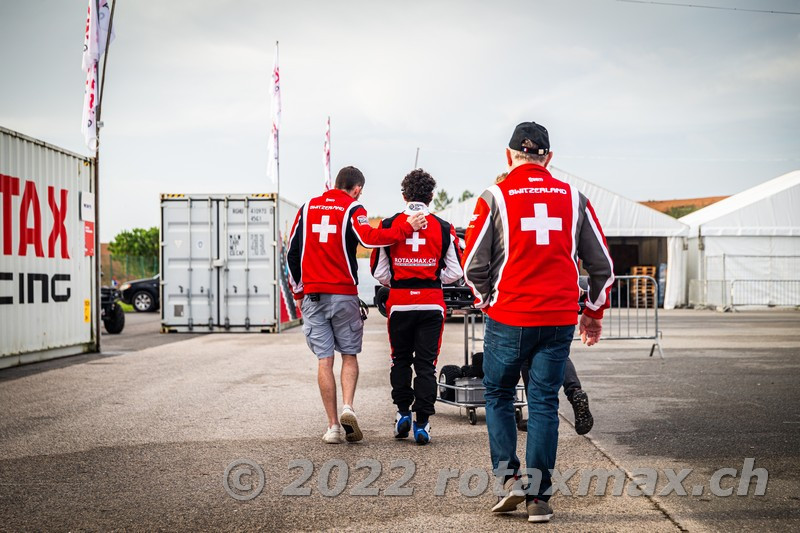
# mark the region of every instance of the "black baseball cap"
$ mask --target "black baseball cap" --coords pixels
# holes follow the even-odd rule
[[[534,122],[524,122],[517,125],[509,142],[509,148],[513,150],[539,155],[546,155],[549,151],[550,147],[548,131],[545,127]]]

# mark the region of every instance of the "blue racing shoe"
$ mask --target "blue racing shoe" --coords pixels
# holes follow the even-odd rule
[[[404,414],[398,411],[396,414],[396,418],[394,428],[394,438],[400,439],[407,438],[411,429],[412,424],[410,412]]]
[[[430,423],[426,422],[421,428],[416,421],[413,424],[414,441],[419,445],[424,445],[428,444],[431,440],[431,430]]]

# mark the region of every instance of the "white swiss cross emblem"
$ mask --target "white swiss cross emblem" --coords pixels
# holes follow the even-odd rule
[[[521,227],[522,231],[536,231],[536,245],[550,245],[549,231],[562,231],[562,219],[555,217],[548,217],[547,204],[542,203],[538,203],[534,205],[534,217],[525,217],[521,218]]]
[[[336,233],[337,227],[334,225],[330,224],[330,215],[325,215],[321,217],[321,224],[312,224],[312,232],[319,234],[319,242],[324,243],[328,242],[328,235]]]
[[[415,231],[410,239],[406,239],[406,244],[412,246],[412,252],[418,252],[420,245],[426,244],[426,239],[422,238],[420,239],[418,231]]]

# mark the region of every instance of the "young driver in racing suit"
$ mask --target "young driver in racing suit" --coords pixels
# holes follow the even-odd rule
[[[462,277],[458,240],[451,224],[429,213],[427,206],[431,202],[436,183],[430,175],[420,168],[408,174],[402,181],[401,190],[407,206],[404,211],[382,221],[384,228],[402,226],[410,215],[420,212],[426,214],[427,226],[391,246],[375,249],[372,254],[371,269],[374,277],[382,284],[390,287],[390,295],[386,304],[392,363],[390,374],[393,401],[397,407],[394,430],[395,438],[407,438],[411,430],[416,444],[423,445],[431,441],[429,417],[435,413],[436,387],[435,369],[440,348],[446,310],[443,298],[442,284],[452,283]],[[417,416],[412,426],[411,411]],[[412,365],[416,377],[412,383]]]

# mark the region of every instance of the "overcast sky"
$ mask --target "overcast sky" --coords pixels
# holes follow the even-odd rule
[[[101,239],[107,241],[123,228],[158,225],[159,193],[240,193],[273,191],[266,175],[269,120],[269,79],[276,40],[280,42],[283,113],[281,136],[281,188],[287,198],[300,204],[323,189],[322,148],[326,116],[332,116],[332,169],[352,164],[362,169],[368,179],[363,200],[370,214],[389,216],[400,208],[399,181],[413,167],[416,148],[420,148],[419,162],[450,194],[482,190],[505,166],[503,151],[517,122],[533,119],[549,128],[555,166],[635,200],[662,199],[731,194],[800,167],[800,16],[693,8],[603,0],[535,0],[382,2],[378,1],[118,0],[114,23],[117,37],[110,48],[103,113],[101,160]],[[0,85],[0,125],[87,155],[80,128],[85,75],[80,66],[87,0],[0,0],[0,54],[3,73]],[[800,12],[799,0],[686,0],[705,5]]]

